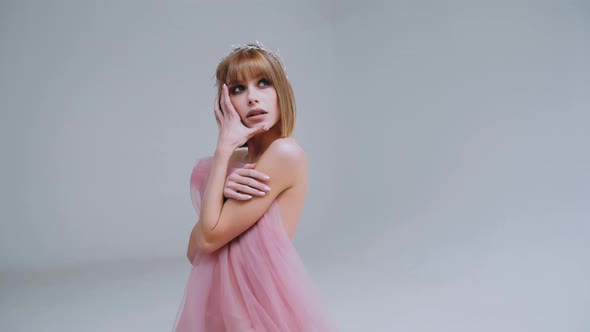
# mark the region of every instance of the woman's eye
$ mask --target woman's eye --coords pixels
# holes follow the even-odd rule
[[[231,89],[231,93],[236,94],[234,93],[238,93],[244,89],[244,87],[242,85],[238,85],[236,86]]]
[[[266,79],[262,79],[259,81],[259,85],[265,86],[270,85],[270,81],[269,81]]]

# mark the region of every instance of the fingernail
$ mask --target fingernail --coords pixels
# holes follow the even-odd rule
[[[268,176],[264,176],[265,179],[268,180],[271,178]]]
[[[271,188],[267,186],[264,186],[264,188],[266,191],[270,191]]]
[[[253,197],[249,195],[246,196],[247,199],[251,199]]]
[[[259,193],[260,196],[264,196],[265,194],[265,192],[261,191]]]

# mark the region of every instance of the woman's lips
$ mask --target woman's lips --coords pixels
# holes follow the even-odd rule
[[[251,110],[251,111],[247,113],[249,114],[245,116],[248,118],[252,118],[259,117],[266,114],[266,111],[260,109],[254,109],[256,110]]]
[[[255,119],[262,118],[267,114],[265,113],[260,113],[258,114],[249,116],[248,119]]]

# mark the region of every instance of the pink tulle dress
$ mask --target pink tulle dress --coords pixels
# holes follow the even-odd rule
[[[192,266],[183,297],[173,330],[175,332],[298,332],[335,331],[320,303],[313,284],[282,223],[276,199],[264,214],[252,227],[212,254],[197,253],[192,262]],[[193,169],[190,181],[191,200],[197,213],[200,213],[201,201],[212,164],[212,156],[198,161]],[[244,166],[237,161],[228,168],[228,175],[234,168]]]

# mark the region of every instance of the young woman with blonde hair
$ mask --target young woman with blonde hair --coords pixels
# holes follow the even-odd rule
[[[219,63],[216,73],[218,90],[213,109],[219,129],[218,141],[213,156],[199,160],[193,169],[190,182],[191,198],[199,218],[190,235],[187,256],[192,265],[184,296],[174,327],[175,332],[202,331],[206,332],[279,331],[334,331],[319,303],[313,284],[291,242],[302,212],[307,188],[307,161],[305,152],[292,136],[296,115],[294,94],[279,57],[259,43],[237,47]]]

